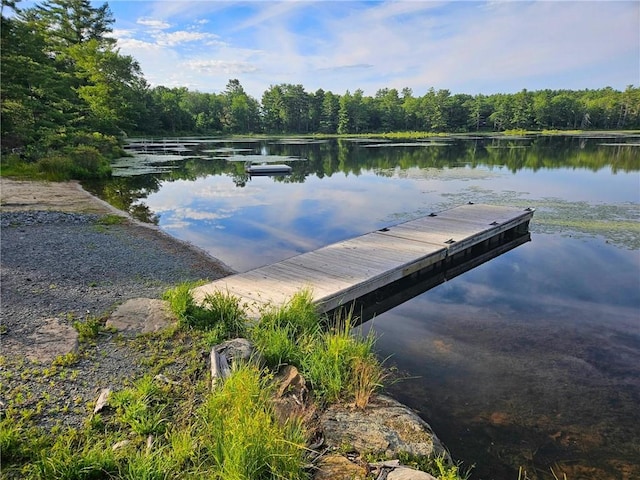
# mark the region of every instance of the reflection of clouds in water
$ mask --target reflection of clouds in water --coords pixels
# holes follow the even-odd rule
[[[378,229],[389,214],[399,210],[415,210],[415,199],[420,195],[419,183],[408,180],[387,181],[371,173],[366,173],[356,178],[335,177],[329,180],[310,176],[303,184],[275,182],[271,177],[256,177],[243,188],[237,188],[223,176],[208,177],[191,182],[186,181],[166,182],[159,191],[148,198],[150,208],[161,215],[160,225],[178,237],[196,244],[236,268],[244,269],[283,259],[349,237]],[[213,234],[213,228],[225,228],[225,235]],[[262,246],[256,249],[256,243]]]

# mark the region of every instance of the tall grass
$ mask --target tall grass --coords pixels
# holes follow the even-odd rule
[[[304,376],[311,384],[315,397],[319,403],[329,403],[341,400],[353,401],[357,406],[364,408],[373,392],[378,389],[384,376],[382,367],[373,350],[375,339],[371,334],[365,337],[355,335],[352,331],[352,320],[350,314],[337,317],[331,321],[319,315],[312,301],[311,291],[300,291],[284,307],[271,310],[263,314],[260,321],[251,331],[252,339],[266,360],[268,365],[275,368],[282,364],[292,364],[299,368]]]
[[[158,434],[164,433],[168,421],[165,415],[167,392],[149,376],[145,376],[136,382],[134,387],[122,390],[114,393],[110,402],[116,410],[116,420],[120,423],[126,425],[134,432],[141,435]]]
[[[333,327],[316,335],[315,343],[304,358],[302,368],[305,376],[310,382],[318,399],[323,403],[331,403],[344,399],[352,401],[359,407],[364,408],[367,404],[372,393],[381,386],[381,381],[383,377],[383,370],[373,351],[375,340],[372,334],[365,337],[353,335],[350,316],[335,319]]]
[[[247,479],[268,479],[272,478],[295,479],[305,478],[302,457],[305,441],[304,431],[300,423],[295,421],[279,424],[275,419],[270,401],[271,393],[264,377],[257,368],[245,365],[240,367],[225,381],[223,385],[209,396],[197,415],[200,434],[202,454],[212,460],[221,478],[232,480]]]
[[[270,367],[275,368],[286,363],[300,368],[307,351],[313,348],[313,343],[321,327],[320,318],[312,301],[311,291],[303,290],[292,297],[285,306],[278,308],[272,308],[262,313],[260,321],[252,328],[250,333],[252,339]]]
[[[163,298],[168,301],[171,311],[177,316],[179,325],[186,328],[210,332],[209,337],[212,343],[222,341],[227,338],[242,336],[246,334],[246,315],[237,297],[220,291],[207,295],[200,305],[196,304],[190,291],[195,285],[191,283],[184,283],[164,293]]]

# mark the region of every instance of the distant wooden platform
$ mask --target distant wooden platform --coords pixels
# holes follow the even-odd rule
[[[346,306],[356,299],[420,271],[431,268],[436,269],[458,257],[470,256],[480,246],[498,242],[508,232],[526,233],[534,210],[479,204],[468,204],[369,233],[243,273],[232,275],[194,289],[192,293],[198,303],[208,294],[219,291],[237,296],[247,308],[250,315],[257,318],[265,307],[283,305],[296,293],[303,289],[309,289],[320,311],[327,312],[341,306]]]

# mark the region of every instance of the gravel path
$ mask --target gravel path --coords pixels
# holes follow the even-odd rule
[[[31,335],[54,317],[59,324],[71,326],[74,321],[89,318],[103,318],[128,299],[140,297],[159,298],[166,289],[184,281],[206,279],[213,280],[231,273],[223,264],[202,252],[170,237],[157,230],[126,220],[116,224],[105,224],[105,214],[52,211],[17,210],[4,207],[0,215],[0,310],[1,314],[0,337],[0,408],[36,412],[36,423],[50,426],[56,423],[79,426],[87,417],[89,405],[95,400],[99,389],[109,386],[117,388],[145,372],[140,361],[144,355],[139,346],[114,335],[101,335],[95,343],[81,345],[79,360],[65,369],[51,368],[51,362],[34,362],[24,352],[30,348]]]

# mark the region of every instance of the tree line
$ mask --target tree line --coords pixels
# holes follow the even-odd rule
[[[118,155],[120,139],[125,135],[228,134],[264,133],[273,134],[348,134],[402,131],[440,132],[479,132],[483,131],[565,129],[640,129],[640,88],[629,85],[623,92],[609,87],[595,90],[546,90],[487,95],[452,94],[449,90],[431,88],[423,96],[415,96],[411,89],[384,88],[369,97],[360,89],[339,94],[321,89],[308,93],[302,85],[285,84],[271,85],[258,100],[246,93],[239,80],[231,79],[221,93],[205,93],[184,88],[151,87],[147,82],[136,59],[120,53],[112,34],[113,16],[107,3],[95,8],[88,0],[46,0],[30,8],[19,9],[19,0],[2,0],[1,53],[1,131],[3,152],[18,152],[26,159],[38,159],[59,151],[68,156],[101,158]]]

